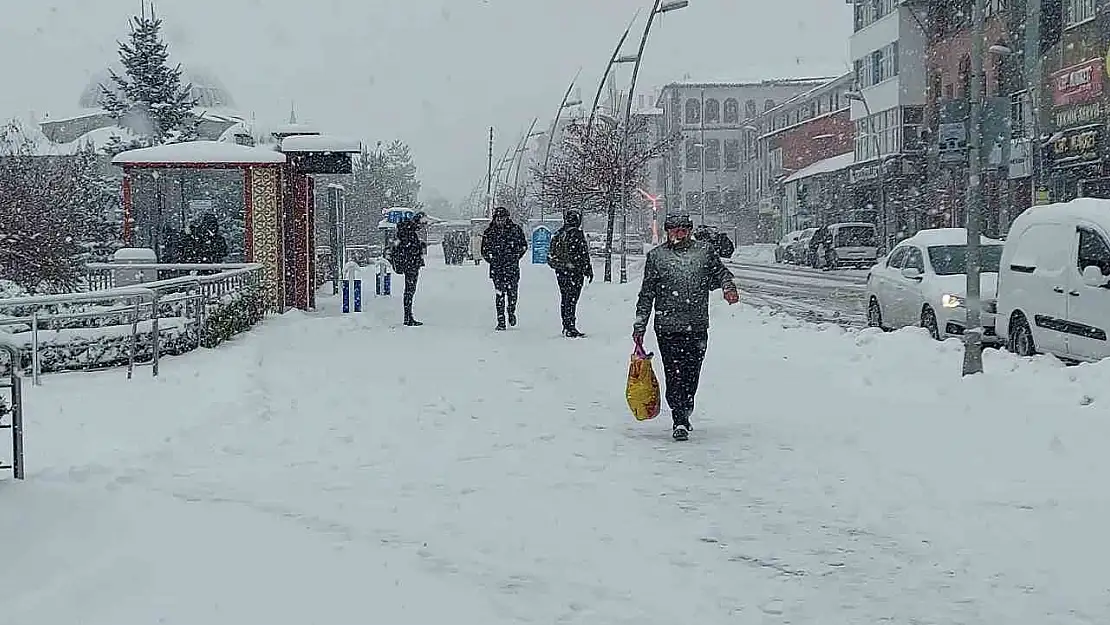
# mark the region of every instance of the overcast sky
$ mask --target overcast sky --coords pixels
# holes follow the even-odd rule
[[[174,60],[214,72],[226,85],[242,111],[270,121],[285,118],[294,99],[300,117],[332,133],[349,135],[369,143],[399,138],[412,144],[426,192],[437,191],[454,200],[466,195],[485,171],[486,138],[491,124],[500,130],[499,154],[536,115],[548,121],[571,77],[581,65],[583,93],[591,97],[613,45],[636,10],[651,5],[647,0],[210,0],[159,0],[156,7],[164,20]],[[850,7],[842,0],[691,0],[687,9],[666,15],[651,34],[640,82],[642,93],[672,80],[742,80],[840,74],[848,69],[847,39],[851,32]],[[77,100],[90,75],[115,60],[115,40],[126,36],[128,15],[137,12],[140,0],[0,0],[0,119],[47,111],[56,117],[76,112]],[[628,72],[623,69],[619,80],[627,86]]]

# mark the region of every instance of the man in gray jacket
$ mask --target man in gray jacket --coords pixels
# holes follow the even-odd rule
[[[740,299],[731,272],[726,268],[712,246],[691,239],[692,221],[687,215],[667,216],[664,226],[667,234],[667,242],[653,250],[647,255],[642,284],[637,303],[633,337],[637,345],[641,346],[653,308],[655,313],[654,327],[664,369],[667,403],[673,414],[673,438],[686,441],[691,428],[689,419],[693,409],[702,366],[707,347],[709,322],[709,295],[712,290],[722,289],[726,301],[733,305]]]

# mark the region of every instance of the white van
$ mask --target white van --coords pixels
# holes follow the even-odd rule
[[[862,268],[876,264],[878,257],[878,249],[875,224],[863,222],[850,222],[833,224],[828,226],[834,254],[833,259],[833,267],[838,268],[845,265],[852,265]]]
[[[1092,361],[1110,356],[1107,334],[1110,329],[1110,200],[1081,198],[1067,203],[1031,207],[1013,222],[1004,248],[998,281],[996,329],[999,336],[1007,339],[1009,348],[1020,355],[1050,353],[1067,360]]]

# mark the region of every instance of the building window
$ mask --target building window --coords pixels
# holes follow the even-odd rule
[[[690,171],[701,171],[702,151],[701,147],[695,139],[686,139],[686,169]]]
[[[686,101],[685,110],[685,124],[699,124],[701,121],[701,108],[699,100],[691,98]]]
[[[1009,0],[987,0],[985,8],[985,17],[990,17],[1003,12],[1009,8]]]
[[[719,171],[721,164],[721,154],[720,150],[721,146],[719,139],[709,139],[706,141],[705,156],[705,168],[709,171]]]
[[[1032,113],[1031,98],[1028,91],[1020,91],[1010,95],[1011,105],[1011,137],[1014,139],[1022,139],[1032,135],[1033,122]]]
[[[732,98],[724,100],[724,110],[723,114],[724,118],[724,123],[729,124],[734,124],[739,122],[739,104],[737,100]]]
[[[721,192],[714,190],[705,192],[706,206],[708,210],[717,211],[721,208]]]
[[[688,192],[686,195],[686,210],[690,213],[700,212],[700,198],[698,192]]]
[[[899,72],[899,45],[896,41],[854,61],[853,68],[857,85],[861,88],[870,87],[897,76]]]
[[[719,101],[715,99],[710,99],[705,101],[705,107],[704,118],[706,123],[720,123],[720,108]]]
[[[855,0],[855,10],[854,29],[858,31],[881,19],[896,10],[902,0]]]
[[[1065,18],[1067,26],[1072,26],[1094,19],[1096,14],[1095,0],[1065,0]]]
[[[774,100],[770,99],[766,99],[764,105],[764,111],[765,113],[775,108],[776,104]]]
[[[726,171],[738,171],[740,164],[740,139],[726,139],[724,142],[724,167]]]
[[[758,108],[755,100],[747,100],[745,104],[745,119],[755,119],[758,115]]]
[[[887,154],[895,154],[901,152],[902,146],[902,139],[901,110],[896,107],[870,116],[857,121],[856,134],[855,157],[857,161],[871,160]],[[915,126],[920,126],[920,115],[916,113],[916,117],[910,116],[911,121],[916,119]]]

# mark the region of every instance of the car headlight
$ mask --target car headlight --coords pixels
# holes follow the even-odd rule
[[[956,308],[964,306],[965,301],[964,297],[950,294],[943,294],[941,300],[942,306],[945,308]]]

